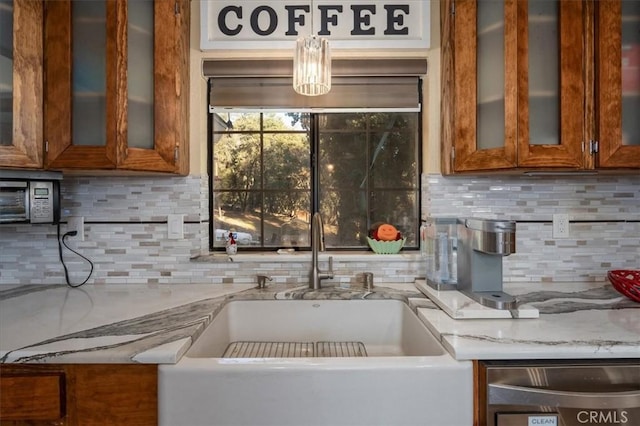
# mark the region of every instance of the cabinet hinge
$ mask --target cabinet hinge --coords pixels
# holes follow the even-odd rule
[[[47,139],[45,142],[45,152],[48,153],[49,149],[49,144]]]
[[[180,13],[180,7],[178,2],[176,1],[174,4],[174,11],[175,15],[179,15]]]
[[[452,163],[455,159],[455,147],[452,147],[451,152],[451,157]]]
[[[589,143],[589,152],[592,156],[593,155],[599,152],[599,142],[595,140],[590,140]]]
[[[174,160],[177,164],[179,157],[179,150],[177,145],[174,149]]]
[[[455,3],[453,0],[451,3],[451,15],[455,15]]]

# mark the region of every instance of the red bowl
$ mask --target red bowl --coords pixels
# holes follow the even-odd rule
[[[627,297],[636,302],[640,303],[640,270],[610,270],[607,274],[608,279],[616,290]]]

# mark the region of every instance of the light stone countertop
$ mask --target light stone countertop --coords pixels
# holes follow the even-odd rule
[[[328,286],[320,290],[311,290],[304,286],[271,285],[262,290],[255,289],[255,285],[235,284],[133,285],[129,284],[89,285],[73,288],[63,285],[0,286],[0,363],[149,363],[153,364],[176,363],[222,307],[229,298],[245,300],[264,299],[370,299],[390,298],[406,300],[410,297],[423,297],[411,284],[397,285],[400,289],[378,286],[373,293],[365,291],[361,287],[347,288]]]
[[[523,304],[539,309],[539,318],[463,319],[454,319],[435,305],[417,308],[418,315],[452,355],[458,360],[571,359],[596,359],[629,358],[640,359],[640,305],[620,294],[607,282],[585,283],[508,283],[504,285],[505,292],[515,296]]]
[[[454,320],[416,289],[413,284],[381,284],[370,293],[360,287],[346,288],[330,285],[320,290],[311,290],[304,286],[292,287],[278,284],[259,291],[249,284],[115,285],[87,285],[74,289],[64,285],[0,286],[0,363],[131,363],[170,364],[178,361],[227,300],[280,299],[396,299],[408,301],[423,321],[457,360],[471,359],[640,358],[640,304],[631,301],[616,293],[608,283],[510,284],[504,289],[540,310],[540,319],[506,319]]]

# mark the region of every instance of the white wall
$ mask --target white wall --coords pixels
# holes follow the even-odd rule
[[[207,116],[206,111],[207,93],[207,83],[202,72],[202,60],[207,59],[274,59],[293,58],[294,43],[289,50],[279,50],[267,51],[261,50],[209,51],[203,52],[199,49],[200,41],[200,0],[191,0],[191,46],[190,61],[191,65],[190,76],[191,85],[190,94],[190,107],[191,111],[190,122],[190,169],[192,175],[206,174],[207,136]],[[440,170],[439,130],[440,92],[440,50],[439,1],[431,1],[431,47],[429,51],[421,50],[340,50],[332,49],[332,58],[406,58],[426,57],[428,62],[428,70],[424,80],[424,106],[423,163],[425,171],[436,172]]]

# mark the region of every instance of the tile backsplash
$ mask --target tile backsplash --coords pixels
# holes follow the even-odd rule
[[[436,174],[422,175],[422,215],[495,218],[517,220],[517,252],[505,258],[505,279],[511,281],[568,281],[603,280],[608,269],[640,267],[640,176],[581,176],[557,178],[537,178],[520,176],[446,177]],[[208,190],[206,177],[84,177],[66,176],[62,182],[63,222],[70,216],[83,216],[85,220],[85,241],[66,239],[69,245],[96,264],[90,283],[253,283],[257,273],[271,274],[281,282],[305,282],[310,258],[302,254],[286,257],[250,255],[239,255],[233,263],[224,255],[204,256],[208,247]],[[0,284],[59,284],[64,282],[64,273],[59,257],[55,225],[2,225],[0,229]],[[379,255],[335,255],[336,280],[349,284],[359,272],[372,271],[379,281],[410,282],[416,277],[424,275],[424,263],[417,253],[405,252],[404,256],[389,256],[381,263]],[[67,250],[63,250],[72,283],[81,282],[89,271],[89,264]],[[553,239],[551,235],[551,218],[553,213],[568,213],[571,221],[569,238]],[[183,214],[185,219],[184,240],[167,239],[167,214]],[[61,223],[61,232],[66,232],[66,223]]]
[[[449,177],[432,174],[422,176],[422,216],[446,217],[450,216],[516,220],[516,253],[504,258],[504,280],[509,281],[585,281],[604,280],[608,269],[640,269],[640,175],[611,176],[539,177],[515,176]],[[552,238],[552,217],[555,212],[569,214],[569,238],[556,239]]]

